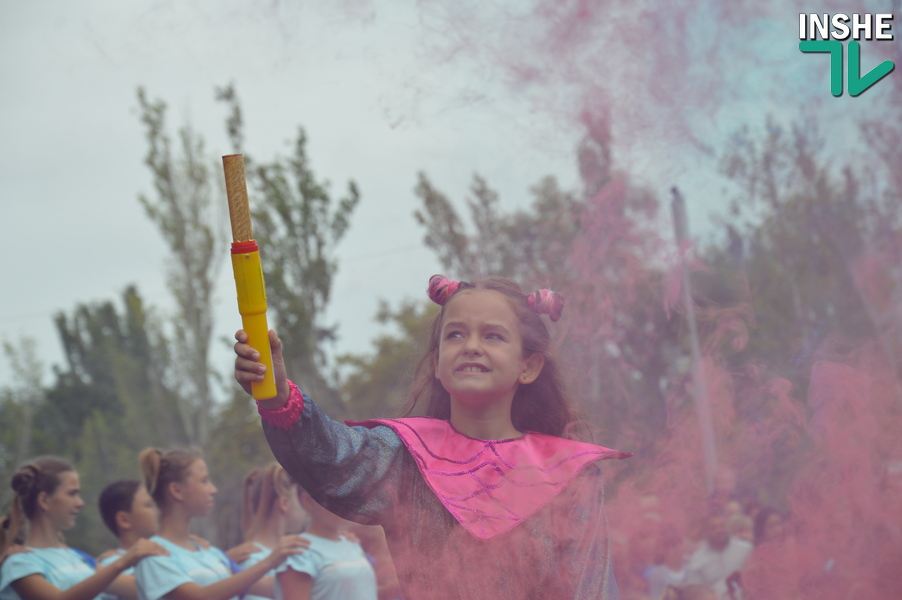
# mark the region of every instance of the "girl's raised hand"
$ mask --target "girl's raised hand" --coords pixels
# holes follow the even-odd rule
[[[307,538],[297,534],[283,535],[280,541],[282,545],[287,545],[302,549],[310,548],[310,540]]]
[[[159,544],[145,538],[141,538],[136,543],[132,545],[123,557],[126,562],[127,567],[133,566],[144,557],[151,556],[168,556],[169,552]]]
[[[258,546],[252,542],[244,542],[229,549],[225,552],[228,557],[237,564],[241,564],[251,556],[251,555],[259,550]]]
[[[244,330],[238,330],[235,335],[236,342],[234,349],[237,356],[235,363],[235,379],[247,393],[251,395],[251,383],[262,381],[267,367],[258,361],[261,355],[247,343],[248,336]],[[286,371],[283,357],[281,341],[273,330],[269,330],[269,339],[272,353],[273,365],[273,371],[277,392],[277,397],[261,403],[266,409],[273,409],[281,407],[287,401],[289,394]]]
[[[281,538],[280,542],[264,560],[270,561],[270,569],[275,568],[287,559],[290,555],[301,554],[310,546],[310,541],[298,535],[286,535]]]

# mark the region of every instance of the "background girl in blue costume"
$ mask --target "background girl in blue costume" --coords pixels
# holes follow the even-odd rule
[[[210,479],[206,464],[198,452],[183,450],[175,450],[165,453],[155,448],[149,448],[141,452],[139,459],[145,485],[160,509],[160,533],[152,538],[169,552],[169,557],[152,557],[138,564],[136,575],[139,600],[217,600],[236,599],[248,590],[256,594],[272,597],[272,579],[267,583],[259,581],[272,569],[279,565],[290,554],[298,552],[294,543],[284,543],[274,548],[272,553],[259,562],[241,571],[218,547],[204,548],[193,539],[189,532],[191,519],[208,514],[212,508],[217,489]]]
[[[110,564],[123,554],[141,538],[150,538],[157,533],[159,525],[159,512],[155,503],[143,485],[136,479],[114,481],[102,490],[98,500],[98,506],[103,522],[118,541],[118,547],[103,553],[96,559],[101,566]],[[133,567],[124,571],[116,580],[117,590],[109,590],[102,596],[102,600],[137,600],[137,588]]]
[[[377,600],[378,590],[375,572],[363,549],[354,536],[348,536],[346,528],[352,524],[321,507],[307,493],[301,491],[301,501],[310,518],[310,524],[303,536],[311,541],[310,547],[303,554],[290,557],[277,570],[276,600]]]
[[[427,417],[376,420],[345,425],[329,419],[287,379],[279,339],[270,331],[278,396],[258,402],[267,438],[277,459],[314,499],[330,511],[353,521],[383,525],[405,598],[515,599],[538,598],[618,599],[612,568],[598,461],[630,455],[562,437],[574,419],[541,313],[559,319],[564,298],[546,289],[528,295],[508,279],[492,278],[474,283],[456,282],[434,275],[429,284],[429,297],[443,307],[433,323],[429,344],[418,364],[409,405],[425,404]],[[236,379],[249,394],[251,382],[262,380],[264,369],[242,330],[236,334]]]
[[[106,588],[114,592],[116,578],[144,557],[165,554],[165,550],[157,544],[140,538],[122,555],[117,557],[109,565],[96,568],[90,556],[66,546],[61,533],[74,525],[77,514],[84,505],[80,492],[79,475],[67,461],[54,457],[42,457],[34,460],[19,469],[12,477],[11,485],[15,493],[12,509],[4,521],[0,537],[0,556],[11,543],[22,542],[27,550],[8,557],[0,568],[0,598],[7,600],[87,600],[98,597]]]
[[[265,467],[253,469],[245,478],[242,514],[242,525],[245,542],[253,545],[253,549],[247,558],[239,563],[242,568],[247,568],[269,556],[274,548],[285,542],[309,545],[304,539],[295,534],[302,532],[310,518],[299,499],[300,489],[281,466],[274,462]],[[263,596],[247,594],[243,600],[262,600]],[[272,571],[266,576],[274,578],[276,573]],[[287,541],[284,536],[292,536]]]

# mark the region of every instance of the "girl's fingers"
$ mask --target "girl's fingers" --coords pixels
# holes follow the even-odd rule
[[[238,342],[234,346],[234,350],[237,356],[251,360],[259,360],[260,355],[254,348],[247,344]]]
[[[253,360],[239,357],[235,361],[235,365],[236,371],[248,372],[256,374],[263,374],[266,370],[266,366]]]
[[[285,536],[283,538],[283,543],[287,544],[293,547],[306,548],[310,547],[310,540],[306,538],[296,534]]]

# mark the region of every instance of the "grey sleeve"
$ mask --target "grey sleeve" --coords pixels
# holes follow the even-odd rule
[[[610,536],[604,504],[604,488],[600,469],[592,464],[567,488],[567,507],[556,527],[559,537],[558,550],[562,558],[563,575],[569,580],[574,600],[619,600],[620,596],[612,568]]]
[[[263,422],[264,433],[275,457],[291,476],[322,506],[343,518],[363,524],[381,524],[391,511],[399,492],[406,449],[401,441],[389,427],[379,426],[371,429],[359,426],[352,427],[331,419],[312,401],[304,394],[304,407],[296,424],[287,430]]]

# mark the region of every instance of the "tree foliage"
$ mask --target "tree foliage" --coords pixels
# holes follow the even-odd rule
[[[157,226],[171,253],[168,285],[178,307],[173,321],[179,342],[173,345],[179,367],[179,384],[183,400],[179,405],[182,424],[192,441],[203,445],[210,436],[209,418],[214,400],[211,385],[212,369],[209,358],[213,327],[213,295],[215,278],[224,256],[223,210],[217,210],[211,200],[210,162],[205,153],[202,138],[188,126],[179,129],[180,155],[174,157],[165,122],[166,105],[162,100],[150,101],[142,87],[138,93],[142,121],[145,126],[148,145],[145,163],[152,173],[155,192],[154,199],[141,194],[139,200],[148,216]]]
[[[525,282],[540,281],[550,273],[557,273],[566,266],[565,256],[579,229],[582,204],[575,194],[561,190],[554,177],[546,177],[531,188],[534,203],[527,209],[519,209],[509,213],[502,210],[499,196],[480,175],[474,175],[465,204],[469,214],[471,232],[448,197],[434,187],[425,174],[420,173],[415,191],[423,206],[414,212],[415,219],[426,229],[424,244],[435,253],[445,269],[465,279],[473,279],[502,274]]]
[[[837,170],[820,149],[824,146],[815,127],[783,127],[771,120],[763,134],[744,129],[735,135],[722,160],[723,171],[740,186],[724,225],[732,242],[708,247],[704,256],[715,269],[708,277],[708,295],[750,302],[755,316],[756,334],[750,340],[745,356],[759,357],[804,388],[804,377],[823,342],[832,336],[854,343],[881,335],[894,325],[893,300],[900,298],[900,229],[902,225],[902,208],[869,178],[848,163]],[[725,288],[733,272],[742,274],[740,287]]]
[[[143,447],[184,445],[189,439],[178,418],[178,406],[181,401],[172,383],[174,378],[168,345],[162,333],[161,323],[149,314],[137,290],[131,285],[122,294],[121,309],[111,302],[78,305],[70,314],[59,312],[54,321],[64,349],[65,366],[54,366],[54,383],[45,391],[34,415],[34,433],[31,451],[16,462],[21,462],[34,455],[53,454],[65,457],[74,463],[80,475],[84,496],[89,506],[96,506],[96,496],[106,484],[116,479],[137,477],[137,454]],[[83,513],[71,538],[77,547],[100,548],[112,542],[94,509]]]
[[[0,473],[11,473],[20,462],[30,455],[35,446],[34,437],[40,437],[40,431],[35,431],[34,422],[35,415],[44,399],[45,391],[42,386],[44,367],[37,355],[37,344],[33,338],[24,337],[15,344],[5,340],[2,345],[4,354],[14,375],[11,387],[0,390],[0,423],[9,424],[17,423],[18,427],[4,426],[0,432]],[[0,489],[0,506],[5,506],[11,496],[11,490],[8,485]]]
[[[266,281],[268,306],[275,319],[272,325],[285,342],[285,358],[289,373],[334,415],[341,411],[337,383],[331,375],[326,352],[326,343],[336,338],[336,326],[325,324],[324,318],[338,266],[335,251],[348,229],[352,215],[360,199],[359,190],[353,181],[348,183],[346,193],[337,199],[332,196],[329,182],[316,179],[307,150],[307,137],[303,128],[299,128],[290,156],[261,161],[245,155],[249,188],[252,198],[252,219],[255,237],[259,242]],[[243,143],[243,121],[240,107],[233,85],[217,91],[217,97],[230,107],[227,131],[234,147],[239,151]]]
[[[394,311],[383,300],[375,317],[379,323],[393,327],[394,332],[381,334],[372,342],[373,350],[371,354],[347,354],[339,357],[339,361],[347,372],[342,382],[342,391],[345,402],[345,418],[359,420],[397,415],[406,400],[416,361],[429,335],[429,328],[439,308],[429,301],[405,301]]]

